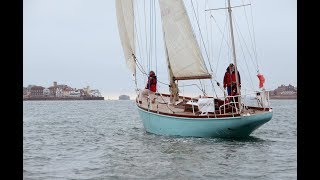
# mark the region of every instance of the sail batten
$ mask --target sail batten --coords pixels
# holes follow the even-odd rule
[[[118,26],[119,35],[120,35],[121,42],[125,57],[128,68],[135,74],[136,70],[135,55],[134,31],[134,17],[133,0],[115,0],[116,6],[116,10]]]
[[[176,80],[197,79],[210,79],[211,75],[209,74],[203,59],[201,52],[194,35],[184,4],[182,0],[159,0],[160,10],[161,8],[162,25],[164,33],[164,38],[165,44],[168,50],[168,57],[170,65],[173,75]]]

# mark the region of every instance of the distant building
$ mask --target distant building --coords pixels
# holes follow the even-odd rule
[[[37,85],[28,85],[27,90],[28,93],[31,94],[31,88]]]
[[[43,89],[43,94],[45,97],[50,96],[50,90],[48,88],[44,88],[46,89]]]
[[[275,89],[276,90],[270,91],[270,97],[276,99],[278,98],[283,99],[287,98],[291,99],[295,99],[297,96],[297,88],[293,86],[290,83],[288,86],[282,85]]]
[[[55,97],[63,97],[63,89],[61,88],[56,88],[55,95]]]
[[[94,90],[90,90],[89,95],[91,97],[102,97],[100,92],[98,91],[100,90],[95,89]]]
[[[104,97],[102,97],[100,92],[96,89],[90,90],[89,86],[86,87],[82,89],[76,89],[64,84],[59,84],[55,81],[54,81],[52,86],[51,86],[47,88],[41,86],[31,85],[27,86],[29,87],[23,87],[23,99],[26,100],[104,100]]]
[[[23,95],[26,96],[28,92],[28,88],[27,87],[23,87]]]
[[[50,96],[55,97],[65,97],[69,96],[71,90],[72,92],[73,88],[71,88],[71,87],[67,85],[61,84],[58,85],[56,81],[54,81],[53,84],[53,86],[51,86],[48,88],[50,92]]]
[[[88,86],[84,88],[83,89],[84,96],[90,96],[90,87]]]
[[[50,96],[53,97],[57,96],[56,95],[56,88],[57,87],[51,86],[48,88],[50,92]]]
[[[62,90],[62,96],[65,97],[69,97],[71,92],[74,91],[73,88],[69,87],[63,87],[61,88]]]
[[[69,97],[81,97],[81,93],[80,90],[72,90],[71,92],[70,90]]]
[[[126,95],[120,95],[119,98],[119,100],[130,100],[130,96]]]
[[[42,97],[43,95],[43,91],[45,88],[41,86],[32,86],[30,90],[31,93],[30,94],[31,97]]]
[[[78,89],[79,93],[80,91],[80,95],[82,98],[85,94],[84,90],[82,89]]]
[[[50,92],[50,96],[55,97],[56,97],[57,83],[55,80],[53,83],[53,86],[51,86],[48,88]]]

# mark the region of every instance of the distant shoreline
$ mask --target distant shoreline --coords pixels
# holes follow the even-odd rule
[[[270,96],[270,99],[284,99],[282,100],[291,99],[297,99],[297,96]]]
[[[55,101],[68,100],[104,100],[104,97],[30,97],[28,98],[23,98],[23,101],[34,101],[51,100]]]

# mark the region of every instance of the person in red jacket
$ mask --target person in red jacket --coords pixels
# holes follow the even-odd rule
[[[149,74],[148,81],[146,86],[145,89],[147,89],[155,93],[156,92],[157,78],[154,72],[155,71],[150,71]]]
[[[223,81],[223,85],[224,89],[227,88],[228,96],[232,96],[236,95],[237,91],[236,83],[235,68],[234,64],[231,63],[226,70]],[[239,87],[241,87],[241,83],[240,74],[238,70],[238,75]]]
[[[155,95],[157,88],[157,78],[154,72],[155,71],[151,71],[149,72],[148,81],[146,87],[141,91],[140,92],[139,98],[141,103],[141,98],[143,97],[147,97],[149,95],[150,98],[152,103],[155,103]]]

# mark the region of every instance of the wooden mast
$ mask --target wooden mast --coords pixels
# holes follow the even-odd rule
[[[175,83],[175,79],[171,68],[169,59],[168,52],[165,40],[164,42],[165,46],[166,58],[168,66],[169,76],[170,86],[169,84],[170,98],[170,102],[174,104],[175,102],[179,100],[178,92],[179,92],[177,84]]]
[[[228,0],[228,8],[230,27],[231,38],[232,42],[233,58],[234,63],[235,67],[235,73],[236,81],[237,93],[239,96],[238,101],[241,106],[241,92],[239,88],[238,70],[237,68],[236,53],[235,48],[234,37],[233,30],[232,17],[231,13],[232,11],[230,3],[230,0]],[[241,111],[241,107],[240,105],[240,109]]]

